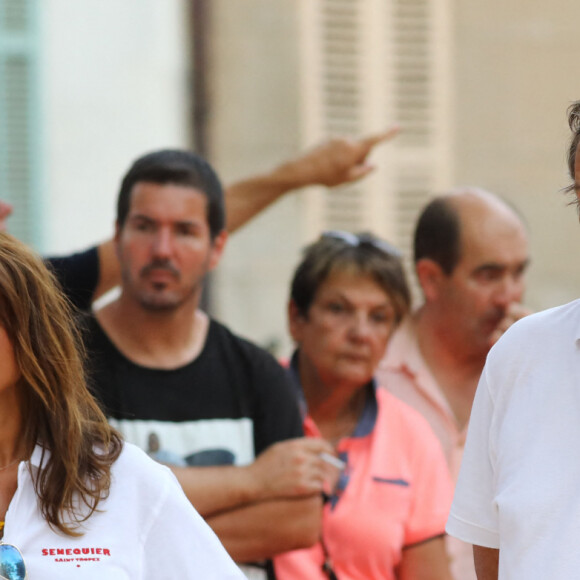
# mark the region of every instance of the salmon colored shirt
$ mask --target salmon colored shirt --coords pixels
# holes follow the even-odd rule
[[[386,355],[380,363],[376,373],[377,382],[397,397],[421,413],[427,420],[440,441],[454,482],[456,483],[464,450],[467,428],[460,429],[452,410],[430,371],[421,354],[412,320],[408,318],[397,330],[390,340]],[[447,537],[447,548],[451,561],[450,565],[452,574],[455,580],[476,580],[473,558],[472,546],[454,538]]]
[[[452,496],[452,485],[440,446],[426,421],[412,409],[382,389],[375,389],[371,383],[366,406],[353,435],[340,441],[337,449],[340,457],[347,465],[341,476],[336,490],[324,507],[322,527],[323,540],[339,580],[394,580],[396,567],[401,560],[402,549],[443,534]],[[311,548],[289,552],[275,558],[275,567],[278,580],[328,580],[328,576],[321,570],[325,558],[321,542]],[[311,417],[305,416],[304,427],[306,435],[316,437],[321,435]]]

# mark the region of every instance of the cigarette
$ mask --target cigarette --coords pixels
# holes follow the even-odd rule
[[[343,470],[346,466],[345,462],[330,454],[325,452],[319,454],[319,458],[340,470]]]

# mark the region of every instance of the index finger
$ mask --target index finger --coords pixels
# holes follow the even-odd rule
[[[363,138],[359,141],[360,145],[368,151],[378,144],[389,140],[395,137],[399,133],[401,129],[399,125],[394,125],[387,130],[383,132],[371,135]]]
[[[334,453],[333,447],[325,440],[319,437],[306,437],[302,439],[303,449],[311,452],[317,455],[324,452],[332,454]]]
[[[507,312],[507,316],[511,317],[515,321],[527,316],[532,313],[531,309],[518,302],[512,302],[508,307]]]

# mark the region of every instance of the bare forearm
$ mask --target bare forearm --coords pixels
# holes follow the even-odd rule
[[[271,172],[256,176],[234,183],[225,189],[225,198],[227,222],[226,226],[228,231],[232,233],[244,225],[260,212],[289,191],[301,186],[293,184],[275,170]]]
[[[453,580],[449,570],[448,559],[445,547],[444,536],[440,536],[404,549],[402,554],[402,558],[397,573],[398,580]]]
[[[261,499],[259,491],[249,474],[247,468],[231,466],[205,467],[170,467],[176,476],[185,494],[199,513],[205,518],[217,513],[255,502]]]
[[[266,500],[309,497],[322,491],[325,481],[329,478],[328,467],[321,457],[321,453],[333,453],[332,447],[322,439],[301,437],[275,443],[262,452],[253,463],[246,466],[186,467],[171,467],[189,500],[204,518],[225,511]]]
[[[394,137],[398,131],[398,127],[393,127],[387,131],[359,139],[331,139],[279,165],[270,171],[236,183],[227,188],[225,194],[228,220],[227,227],[231,233],[240,227],[269,205],[286,193],[311,185],[320,185],[331,187],[359,180],[369,174],[374,168],[367,161],[367,157],[375,146]]]
[[[219,514],[206,519],[207,523],[211,526],[233,559],[240,563],[256,561],[271,557],[286,551],[309,547],[319,539],[322,511],[322,501],[319,493],[308,498],[274,500],[251,505]]]
[[[498,580],[499,549],[488,548],[475,545],[473,547],[475,567],[478,580]]]

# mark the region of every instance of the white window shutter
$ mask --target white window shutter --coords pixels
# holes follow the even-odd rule
[[[39,137],[37,118],[37,95],[35,3],[31,0],[0,0],[0,197],[14,205],[14,215],[10,218],[9,229],[14,235],[32,244],[38,244],[40,239],[40,223],[38,219],[38,169],[40,162],[37,152]]]
[[[450,72],[451,41],[449,0],[303,0],[300,4],[303,88],[302,111],[304,143],[310,144],[332,135],[354,137],[383,130],[394,122],[401,123],[402,132],[391,144],[378,148],[371,158],[379,168],[373,176],[359,183],[329,192],[318,190],[303,196],[305,220],[304,238],[311,241],[323,229],[371,230],[398,245],[404,252],[409,263],[411,251],[411,235],[418,212],[431,195],[449,187],[452,174]]]

